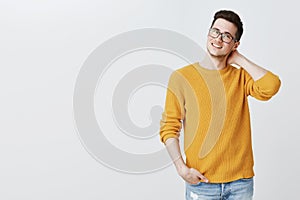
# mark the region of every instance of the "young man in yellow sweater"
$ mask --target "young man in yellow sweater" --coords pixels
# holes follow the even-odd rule
[[[250,200],[253,196],[253,159],[249,111],[247,99],[249,95],[260,100],[267,100],[277,93],[281,84],[278,77],[269,71],[255,64],[237,51],[243,31],[243,25],[238,15],[232,11],[222,10],[215,13],[213,21],[207,36],[207,57],[202,61],[179,69],[173,72],[170,77],[167,91],[165,107],[160,124],[160,134],[161,140],[165,145],[173,161],[178,173],[186,181],[186,200],[214,200],[218,199],[239,200]],[[184,149],[186,157],[185,163],[182,157],[178,139],[183,124],[184,132]]]

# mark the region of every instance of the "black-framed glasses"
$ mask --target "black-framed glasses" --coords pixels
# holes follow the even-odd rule
[[[220,37],[218,36],[221,35],[221,40],[224,42],[229,44],[232,40],[236,41],[236,40],[230,33],[226,32],[221,33],[219,29],[215,28],[210,28],[209,31],[209,36],[213,37],[214,38]]]

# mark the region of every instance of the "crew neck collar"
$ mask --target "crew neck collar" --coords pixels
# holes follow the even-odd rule
[[[199,62],[198,62],[194,64],[193,63],[194,67],[195,67],[202,72],[209,73],[214,73],[219,72],[217,73],[223,74],[230,70],[231,66],[232,67],[231,65],[227,65],[227,66],[221,69],[209,69],[202,66],[201,66]]]

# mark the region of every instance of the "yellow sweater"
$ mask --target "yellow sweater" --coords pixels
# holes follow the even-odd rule
[[[208,178],[211,183],[221,183],[233,181],[242,178],[249,178],[254,176],[253,166],[254,164],[253,159],[249,111],[247,97],[250,95],[260,100],[268,100],[278,92],[280,85],[279,77],[268,71],[263,77],[256,81],[242,68],[238,69],[230,65],[221,70],[208,70],[196,63],[174,71],[170,77],[166,97],[165,107],[160,124],[160,135],[161,141],[165,143],[168,138],[178,138],[183,123],[184,137],[184,147],[187,166],[195,168]]]

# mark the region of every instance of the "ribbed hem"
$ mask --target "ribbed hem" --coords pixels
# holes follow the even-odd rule
[[[245,178],[251,178],[255,176],[255,175],[253,170],[248,170],[246,171],[245,171],[238,173],[234,176],[232,177],[228,177],[224,176],[224,178],[222,175],[218,175],[218,178],[214,177],[207,177],[210,183],[225,183],[234,181]],[[205,181],[200,181],[203,182]]]

